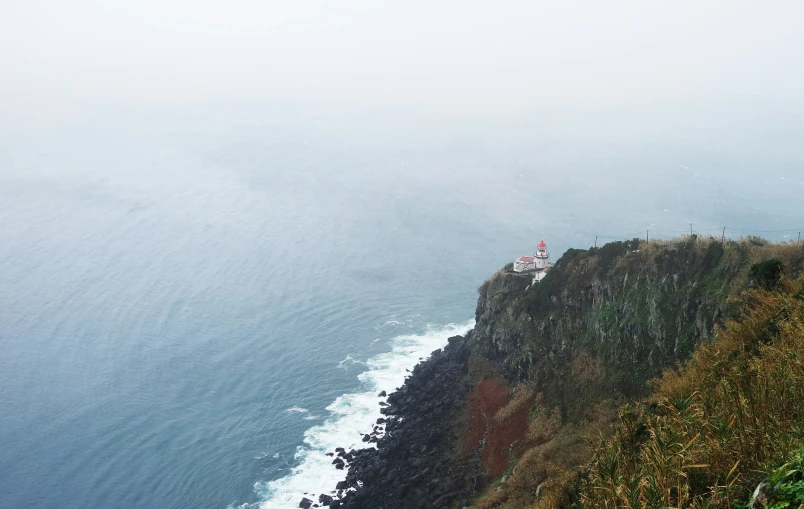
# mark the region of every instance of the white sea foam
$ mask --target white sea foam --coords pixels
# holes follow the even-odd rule
[[[308,411],[307,409],[299,407],[291,407],[293,408],[289,408],[285,411],[292,413],[307,413]]]
[[[357,376],[361,383],[361,391],[340,396],[326,408],[330,414],[323,424],[311,427],[304,433],[304,446],[298,448],[295,456],[296,464],[287,476],[268,482],[258,482],[254,489],[263,500],[259,505],[260,509],[289,509],[297,507],[303,496],[316,500],[320,493],[330,493],[338,482],[345,479],[346,471],[335,469],[326,453],[337,447],[353,448],[368,446],[361,441],[361,434],[369,431],[376,420],[381,416],[377,393],[383,390],[390,392],[401,386],[410,369],[434,350],[445,346],[449,337],[467,332],[474,324],[474,320],[461,325],[452,324],[438,328],[430,328],[425,334],[398,336],[391,341],[392,350],[378,355],[366,361],[367,370]]]
[[[366,365],[366,363],[357,359],[354,359],[351,355],[347,355],[344,359],[339,362],[337,366],[343,369],[348,369],[349,365],[359,364]]]

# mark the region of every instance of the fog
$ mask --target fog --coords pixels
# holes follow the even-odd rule
[[[668,221],[674,231],[690,223],[760,229],[798,228],[804,159],[799,146],[804,134],[804,5],[798,2],[514,1],[373,2],[358,0],[285,2],[156,0],[74,1],[0,2],[0,60],[5,71],[0,79],[0,179],[39,182],[76,178],[77,185],[123,182],[145,185],[166,178],[161,155],[170,150],[188,159],[204,158],[222,172],[239,171],[242,181],[281,179],[272,173],[328,175],[342,183],[376,174],[387,181],[419,179],[427,192],[438,189],[464,199],[483,187],[489,196],[499,181],[511,181],[496,203],[508,203],[513,193],[521,195],[523,210],[546,198],[529,188],[550,192],[560,218],[568,211],[567,197],[612,201],[614,217],[632,210],[678,214]],[[582,206],[575,222],[563,228],[570,231],[593,220]],[[640,230],[660,220],[634,217],[635,224],[617,231]],[[613,218],[602,214],[594,219],[608,225]],[[685,200],[657,206],[673,195]]]
[[[625,109],[636,113],[643,108],[728,111],[733,107],[778,116],[802,109],[804,82],[804,4],[793,1],[645,1],[641,0],[509,1],[382,2],[363,0],[252,1],[128,0],[103,1],[13,0],[0,3],[0,113],[7,122],[68,117],[99,107],[150,108],[229,104],[333,104],[362,109],[411,109],[443,115],[516,116],[561,111],[583,114]]]

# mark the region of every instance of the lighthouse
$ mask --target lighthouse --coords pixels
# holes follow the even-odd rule
[[[513,272],[522,273],[536,273],[533,277],[539,279],[554,265],[549,260],[549,254],[546,249],[547,245],[542,239],[537,246],[537,250],[533,256],[521,256],[514,261],[513,268]]]
[[[535,264],[535,268],[544,270],[550,268],[552,264],[549,261],[549,254],[546,249],[547,245],[542,239],[537,246],[537,250],[534,254]]]

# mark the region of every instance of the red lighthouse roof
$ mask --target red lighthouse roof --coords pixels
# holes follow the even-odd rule
[[[546,244],[542,239],[538,245],[538,247],[546,247]]]

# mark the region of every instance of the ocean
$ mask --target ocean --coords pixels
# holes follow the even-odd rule
[[[472,327],[477,287],[498,268],[546,240],[553,259],[569,248],[635,237],[668,238],[689,231],[734,237],[755,234],[782,241],[795,240],[802,221],[802,155],[767,142],[745,145],[746,132],[683,136],[667,137],[632,129],[621,131],[535,121],[443,119],[359,114],[340,109],[255,115],[98,115],[44,129],[5,130],[0,147],[0,508],[293,508],[306,492],[330,491],[345,474],[334,469],[325,453],[336,447],[356,447],[379,415],[378,392],[397,388],[417,361]]]

